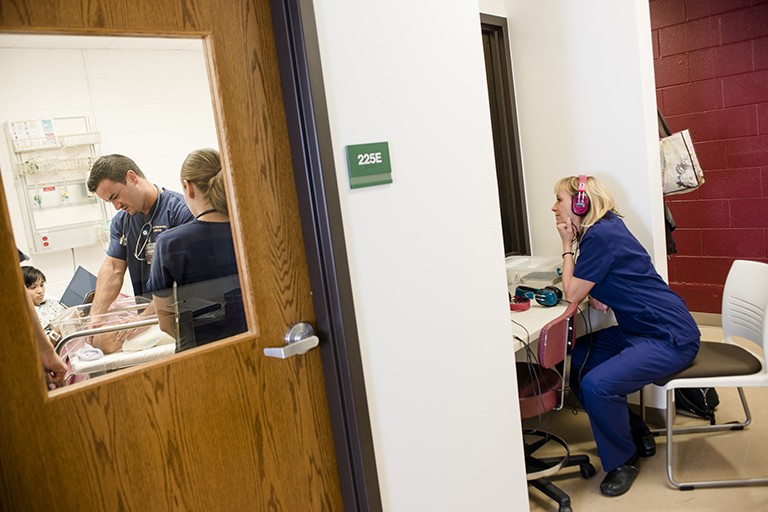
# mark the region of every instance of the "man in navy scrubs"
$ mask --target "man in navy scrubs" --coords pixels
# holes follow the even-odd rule
[[[98,158],[92,168],[88,181],[88,189],[106,202],[111,203],[118,212],[112,220],[110,228],[110,242],[106,258],[97,275],[96,293],[90,315],[94,316],[106,312],[122,288],[125,272],[129,271],[135,296],[146,296],[151,299],[147,286],[155,244],[158,236],[168,229],[184,224],[194,219],[181,194],[157,186],[150,182],[132,159],[122,155],[112,154]],[[119,331],[115,336],[94,337],[94,345],[107,353],[113,352],[121,347],[123,341],[131,335],[131,331]],[[141,313],[148,316],[154,313],[154,308],[152,304]]]

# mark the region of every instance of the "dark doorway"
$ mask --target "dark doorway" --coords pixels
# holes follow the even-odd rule
[[[494,146],[505,254],[510,255],[530,255],[530,244],[526,211],[524,187],[512,76],[507,23],[505,18],[481,14],[481,22]]]

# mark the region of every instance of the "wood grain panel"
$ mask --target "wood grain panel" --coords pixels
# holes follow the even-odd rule
[[[314,319],[268,0],[92,0],[70,1],[0,0],[0,30],[102,34],[204,35],[213,85],[215,110],[228,177],[239,262],[245,271],[247,315],[252,333],[90,382],[82,383],[48,395],[32,338],[31,321],[22,301],[24,290],[16,256],[4,190],[0,198],[0,276],[4,289],[0,297],[0,358],[8,363],[0,374],[0,510],[94,510],[185,511],[240,510],[325,511],[343,510],[319,350],[285,361],[264,358],[262,348],[282,344],[282,337],[290,324]]]

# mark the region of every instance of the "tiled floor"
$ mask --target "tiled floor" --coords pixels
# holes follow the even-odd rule
[[[640,474],[628,494],[614,498],[607,498],[600,493],[599,486],[606,473],[602,471],[587,416],[584,412],[560,411],[553,416],[551,431],[566,439],[573,454],[588,454],[597,471],[597,475],[589,480],[581,479],[578,468],[569,468],[550,479],[571,497],[573,511],[607,512],[618,511],[626,512],[701,511],[768,510],[768,486],[712,489],[698,489],[691,491],[680,491],[670,485],[666,475],[665,455],[666,441],[664,436],[657,437],[657,454],[642,461]],[[718,479],[722,474],[726,478],[768,478],[768,389],[745,389],[753,423],[743,431],[709,434],[693,434],[682,436],[675,441],[675,474],[678,479]],[[743,420],[744,416],[736,389],[718,389],[720,404],[715,412],[719,422]],[[557,504],[529,485],[531,512],[558,512]],[[702,327],[702,339],[712,341],[722,339],[722,329]],[[704,421],[678,413],[676,425],[696,424]]]

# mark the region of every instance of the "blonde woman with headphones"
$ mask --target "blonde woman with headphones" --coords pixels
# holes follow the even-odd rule
[[[601,492],[608,496],[620,496],[629,490],[639,471],[641,457],[655,454],[655,440],[641,418],[629,410],[626,397],[658,379],[688,367],[698,353],[700,332],[683,299],[671,290],[654,268],[649,254],[623,223],[612,195],[597,178],[582,176],[561,179],[555,186],[556,201],[551,210],[555,213],[557,230],[563,245],[563,288],[567,301],[580,302],[589,296],[590,306],[601,311],[613,310],[618,324],[578,339],[572,355],[571,385],[589,417],[603,467],[607,474],[601,484]]]

